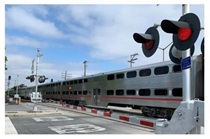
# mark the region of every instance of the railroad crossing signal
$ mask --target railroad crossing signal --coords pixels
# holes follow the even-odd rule
[[[142,43],[142,48],[143,52],[146,57],[151,57],[156,51],[158,47],[159,43],[159,34],[158,30],[154,27],[151,27],[147,29],[145,33],[145,34],[138,33],[134,33],[133,35],[133,39],[138,43]]]
[[[201,51],[204,56],[204,37],[201,43]]]
[[[46,79],[49,79],[44,76],[40,76],[38,80],[40,84],[41,83],[44,83]]]
[[[184,15],[177,21],[169,20],[163,20],[161,23],[161,28],[167,33],[172,33],[173,35],[173,42],[176,48],[179,50],[183,51],[188,49],[194,47],[194,44],[198,37],[200,32],[201,27],[200,26],[200,21],[198,17],[198,16],[193,13],[189,13]]]
[[[172,62],[174,62],[176,64],[181,64],[182,56],[182,51],[177,49],[174,44],[173,44],[170,49],[169,52],[169,56]],[[191,57],[193,54],[195,49],[194,44],[192,48],[190,48]]]
[[[31,76],[28,76],[25,78],[30,80],[30,82],[34,82],[35,79],[34,75],[29,75]]]

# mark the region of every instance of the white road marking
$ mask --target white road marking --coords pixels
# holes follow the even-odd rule
[[[64,116],[54,116],[52,117],[45,117],[33,118],[34,120],[38,122],[49,121],[64,121],[73,120],[75,119]]]
[[[5,134],[18,134],[16,130],[9,117],[5,117]]]
[[[59,134],[64,134],[79,133],[89,133],[103,131],[107,129],[99,126],[98,126],[90,124],[78,124],[74,125],[69,125],[61,126],[57,126],[47,127],[54,131],[58,133]]]

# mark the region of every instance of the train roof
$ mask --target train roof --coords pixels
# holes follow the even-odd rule
[[[94,74],[85,76],[72,78],[71,79],[58,81],[52,82],[41,84],[37,85],[40,86],[50,84],[63,82],[75,80],[86,79],[100,76],[105,75],[113,74],[123,72],[131,71],[140,69],[144,69],[154,67],[158,67],[166,65],[176,65],[171,61],[163,61],[165,62],[161,62],[149,64],[138,66],[130,68],[121,69],[119,70],[109,71],[107,72]],[[199,55],[198,56],[194,56],[193,55],[192,60],[197,60],[198,58],[200,62],[200,59],[202,59],[201,57],[203,56]],[[35,86],[31,86],[29,87],[33,87]],[[27,86],[26,88],[28,88]]]
[[[160,62],[151,64],[143,65],[130,68],[128,68],[117,70],[110,71],[101,73],[94,74],[85,76],[84,78],[84,76],[80,77],[77,77],[66,80],[57,81],[43,84],[43,85],[51,84],[54,83],[58,83],[68,81],[83,79],[89,79],[87,78],[97,77],[103,75],[107,75],[117,73],[130,71],[140,69],[144,69],[152,67],[156,67],[165,65],[174,64],[170,61],[163,61],[165,62]],[[38,84],[41,85],[42,85],[42,84]]]

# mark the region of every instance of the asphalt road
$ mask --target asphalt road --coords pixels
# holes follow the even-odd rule
[[[154,134],[154,131],[150,129],[144,128],[134,125],[122,122],[122,121],[111,120],[97,116],[84,114],[75,112],[73,111],[63,111],[59,110],[58,112],[50,113],[44,113],[45,110],[54,110],[51,108],[49,108],[45,106],[38,106],[38,109],[42,109],[42,114],[36,114],[32,113],[27,115],[24,114],[24,112],[32,108],[34,106],[31,104],[22,104],[21,108],[18,109],[22,110],[23,115],[15,116],[10,115],[9,117],[11,121],[18,133],[19,134]],[[12,105],[14,106],[6,106],[6,111],[9,110],[10,112],[15,109],[16,111],[18,106]]]

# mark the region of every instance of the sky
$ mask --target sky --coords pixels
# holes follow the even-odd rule
[[[147,29],[155,24],[160,24],[163,19],[178,20],[182,14],[182,8],[180,4],[159,4],[129,4],[121,5],[107,4],[103,5],[99,4],[62,4],[58,5],[40,4],[5,4],[5,54],[8,59],[6,64],[8,69],[5,73],[5,85],[7,85],[7,79],[9,75],[11,76],[10,87],[15,85],[17,79],[19,84],[24,84],[28,86],[33,86],[36,82],[31,82],[25,78],[32,74],[31,68],[33,59],[37,60],[37,48],[39,48],[41,54],[38,72],[39,75],[44,75],[49,78],[46,83],[53,79],[53,81],[59,81],[64,80],[61,75],[66,71],[72,78],[84,76],[84,66],[83,62],[87,60],[87,70],[86,74],[89,75],[111,71],[128,68],[130,66],[128,62],[131,54],[138,53],[137,59],[133,65],[134,67],[163,61],[163,51],[158,48],[154,55],[148,58],[144,56],[141,45],[135,42],[133,38],[133,33],[144,33]],[[204,5],[200,4],[190,5],[190,11],[198,15],[201,23],[201,27],[204,27]],[[165,33],[159,26],[158,29],[160,36],[160,42],[158,47],[163,48],[172,42],[172,35]],[[195,44],[195,55],[201,54],[200,45],[205,33],[201,29],[199,37]],[[170,46],[164,52],[165,61],[169,60],[169,52]]]

